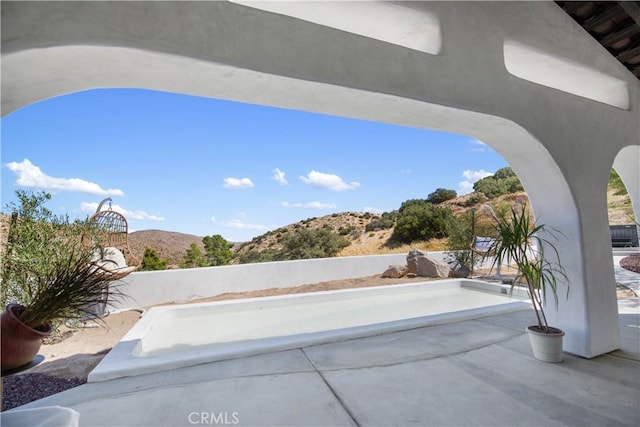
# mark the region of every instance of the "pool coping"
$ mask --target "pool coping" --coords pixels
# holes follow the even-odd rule
[[[306,293],[199,303],[159,306],[150,309],[88,375],[88,382],[99,382],[124,377],[135,376],[200,364],[257,355],[269,352],[274,352],[378,335],[453,322],[468,320],[532,308],[523,290],[514,290],[514,300],[506,303],[457,311],[332,330],[244,341],[207,346],[200,346],[179,352],[180,358],[176,353],[162,354],[143,357],[135,356],[142,339],[153,323],[164,313],[170,310],[212,305],[225,306],[260,301],[308,298],[320,295],[326,296],[341,295],[357,292],[372,293],[386,288],[403,289],[420,286],[447,287],[454,283],[462,287],[503,295],[510,295],[510,285],[467,279],[452,279],[437,281],[426,281],[413,283]]]

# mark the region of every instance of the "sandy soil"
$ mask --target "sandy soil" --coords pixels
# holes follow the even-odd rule
[[[41,373],[63,378],[85,377],[114,345],[127,333],[140,318],[140,313],[135,310],[106,316],[103,325],[93,324],[88,327],[77,329],[62,328],[57,335],[43,344],[39,354],[45,357],[42,363],[27,371],[27,373]],[[436,280],[422,277],[391,279],[375,275],[365,277],[323,282],[288,288],[275,288],[259,291],[222,294],[214,297],[190,301],[190,303],[270,296],[288,294],[378,286]],[[618,286],[618,298],[637,297],[633,292]],[[502,273],[509,274],[509,270]]]

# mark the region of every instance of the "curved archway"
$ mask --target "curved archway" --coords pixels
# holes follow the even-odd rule
[[[568,238],[557,245],[564,255],[563,262],[576,286],[586,286],[580,250],[582,243],[580,225],[573,219],[579,216],[572,193],[560,169],[546,148],[527,130],[505,118],[395,96],[285,77],[173,55],[130,48],[97,46],[59,46],[42,49],[34,49],[8,54],[3,61],[3,70],[13,76],[8,87],[3,88],[10,96],[3,100],[6,104],[5,113],[37,101],[63,94],[101,87],[125,87],[150,89],[295,109],[420,128],[431,129],[472,136],[486,143],[503,156],[521,180],[541,221],[559,227]],[[587,352],[579,346],[586,340],[580,331],[580,323],[586,321],[585,302],[580,292],[569,301],[560,301],[561,307],[551,318],[566,329],[576,331],[567,338],[569,350],[581,355]],[[45,57],[47,67],[39,66]]]
[[[402,9],[402,17],[434,16],[441,42],[438,49],[424,51],[404,44],[319,23],[228,2],[8,2],[2,6],[2,98],[4,114],[41,99],[86,89],[108,87],[137,87],[267,105],[471,135],[495,148],[519,175],[542,221],[561,228],[567,237],[559,246],[572,283],[571,300],[562,302],[553,321],[566,331],[565,350],[588,358],[619,348],[618,320],[607,219],[605,189],[614,156],[627,142],[640,140],[637,123],[640,89],[637,80],[584,32],[576,31],[575,24],[554,2],[536,2],[488,4],[481,2],[414,2]],[[620,82],[629,101],[624,109],[541,85],[507,72],[504,49],[506,40],[525,44],[533,50],[607,74]],[[376,34],[390,29],[366,6],[357,14],[370,19],[376,26]],[[340,8],[326,10],[331,17],[341,15]],[[424,35],[422,27],[414,30]]]

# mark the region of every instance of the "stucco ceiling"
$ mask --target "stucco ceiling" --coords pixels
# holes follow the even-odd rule
[[[633,73],[640,80],[640,2],[636,1],[556,1],[557,4],[598,41],[619,61]]]

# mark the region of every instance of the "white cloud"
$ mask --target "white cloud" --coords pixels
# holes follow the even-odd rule
[[[459,188],[457,193],[460,195],[464,195],[473,192],[473,184],[477,181],[493,174],[482,169],[475,171],[467,169],[469,170],[463,170],[462,175],[466,180],[459,182]]]
[[[324,209],[322,210],[331,209],[335,209],[337,206],[333,203],[325,203],[317,201],[311,201],[313,202],[301,203],[293,203],[283,202],[279,205],[286,208],[293,208],[314,209]]]
[[[262,225],[256,224],[252,224],[244,222],[239,219],[231,219],[233,220],[222,223],[223,226],[229,228],[248,230],[268,230],[269,227]]]
[[[282,185],[287,185],[288,183],[285,177],[285,172],[281,171],[279,168],[275,168],[273,172],[274,172],[274,174],[272,178],[273,179]]]
[[[374,214],[382,214],[384,211],[380,209],[372,207],[364,207],[364,212],[368,212]]]
[[[238,189],[253,188],[254,186],[253,182],[248,178],[243,178],[239,179],[239,178],[230,177],[228,178],[224,178],[224,182],[223,187],[229,189]]]
[[[483,178],[493,175],[493,173],[481,169],[481,170],[476,171],[470,170],[466,170],[462,172],[462,176],[468,180],[472,180],[474,182]]]
[[[328,189],[334,191],[356,190],[360,186],[360,182],[345,183],[341,177],[333,174],[328,174],[312,170],[306,177],[302,176],[299,178],[304,182],[315,187]]]
[[[210,220],[212,223],[216,223],[217,221],[215,217],[216,216],[212,216],[210,219]]]
[[[20,162],[10,162],[5,165],[18,176],[16,184],[23,187],[31,187],[40,188],[44,190],[80,192],[104,196],[123,196],[124,192],[119,189],[103,189],[97,184],[77,178],[58,178],[49,176],[42,172],[40,168],[32,164],[27,158]]]
[[[132,211],[125,209],[118,205],[112,205],[112,210],[120,213],[128,219],[144,220],[157,221],[163,221],[166,219],[164,217],[147,213],[143,211]],[[81,210],[88,213],[93,214],[96,210],[99,204],[94,202],[85,202],[81,204]],[[104,205],[102,210],[108,209]]]
[[[474,191],[473,187],[473,183],[472,183],[468,181],[460,181],[457,193],[460,196],[468,194]]]

